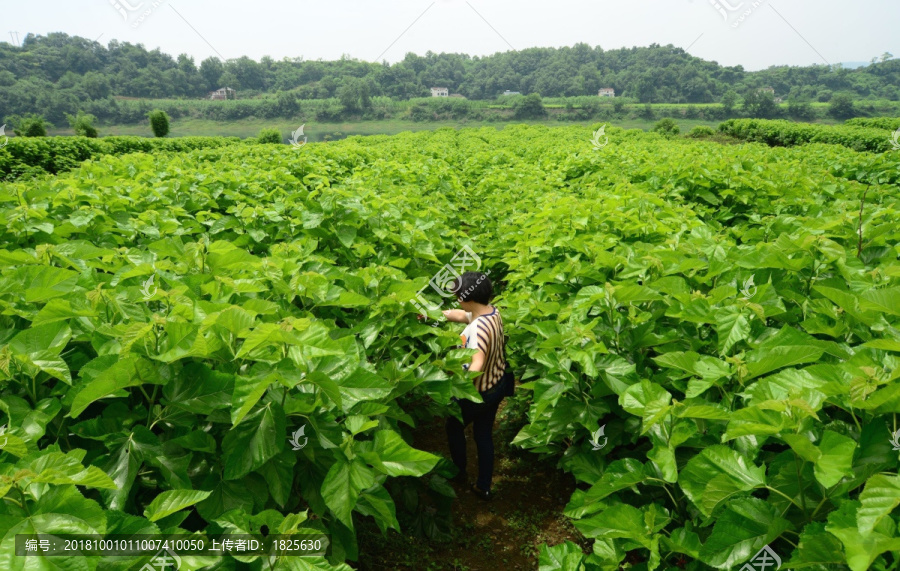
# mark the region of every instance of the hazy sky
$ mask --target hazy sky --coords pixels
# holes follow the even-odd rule
[[[700,58],[755,71],[773,65],[802,65],[869,60],[887,51],[900,57],[900,0],[864,0],[851,3],[832,0],[396,0],[384,1],[362,0],[215,0],[0,0],[0,40],[11,41],[9,32],[45,34],[58,31],[107,42],[113,39],[136,43],[174,55],[187,52],[198,62],[215,54],[227,59],[246,55],[257,60],[263,56],[338,59],[343,53],[360,60],[397,62],[408,52],[458,52],[479,55],[538,46],[570,46],[579,41],[609,49],[624,47],[673,44]]]

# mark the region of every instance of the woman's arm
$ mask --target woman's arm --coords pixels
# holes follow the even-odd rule
[[[469,320],[467,319],[466,312],[460,309],[454,310],[444,310],[443,314],[448,320],[452,322],[469,323]]]
[[[480,349],[473,355],[471,364],[468,370],[478,372],[482,371],[485,359],[485,353]]]

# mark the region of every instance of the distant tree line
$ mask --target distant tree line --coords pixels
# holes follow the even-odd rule
[[[410,53],[397,64],[363,62],[345,57],[336,61],[308,61],[298,58],[252,60],[246,56],[224,62],[211,57],[198,64],[188,55],[173,56],[128,43],[112,41],[107,45],[60,33],[45,36],[27,35],[22,47],[0,42],[0,116],[40,114],[53,123],[64,123],[68,116],[83,111],[103,120],[120,121],[130,102],[119,109],[117,97],[164,99],[198,99],[221,87],[235,88],[240,99],[265,98],[265,116],[294,116],[300,111],[297,100],[335,100],[334,114],[371,114],[377,97],[400,101],[429,96],[431,86],[447,87],[471,100],[494,99],[506,89],[546,97],[595,96],[600,87],[613,87],[617,94],[641,103],[724,103],[725,94],[748,95],[763,87],[773,87],[777,96],[798,102],[827,101],[839,95],[854,101],[866,99],[900,101],[900,61],[886,55],[868,66],[853,70],[825,66],[777,67],[749,73],[740,66],[727,67],[691,56],[679,47],[657,45],[609,50],[580,43],[564,48],[532,48],[484,57],[428,52],[423,56]],[[134,113],[144,119],[148,111],[134,109]]]

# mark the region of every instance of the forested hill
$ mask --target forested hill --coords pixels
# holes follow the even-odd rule
[[[213,57],[198,63],[184,54],[176,57],[138,45],[111,40],[108,46],[83,38],[54,33],[47,36],[27,35],[21,47],[0,42],[0,114],[43,112],[77,108],[79,102],[117,96],[149,98],[196,98],[225,85],[237,89],[241,98],[268,92],[289,91],[301,99],[321,99],[338,96],[341,89],[365,90],[370,95],[406,99],[430,95],[430,86],[441,86],[472,99],[492,99],[505,90],[540,93],[543,97],[593,95],[602,87],[613,87],[617,94],[643,102],[700,103],[717,101],[727,91],[772,86],[777,97],[828,100],[833,93],[845,91],[857,99],[900,99],[900,61],[890,59],[855,70],[837,69],[828,66],[780,67],[749,73],[740,66],[726,67],[691,56],[679,47],[657,45],[609,50],[581,43],[561,48],[532,48],[479,57],[457,54],[409,54],[396,64],[366,62],[347,58],[336,61],[303,61],[301,57],[279,61],[265,56],[259,63],[245,56],[225,62]]]

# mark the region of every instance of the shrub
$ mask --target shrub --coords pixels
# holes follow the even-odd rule
[[[878,129],[847,125],[838,125],[832,126],[790,122],[782,120],[765,120],[742,119],[727,121],[719,125],[719,131],[739,139],[764,143],[770,146],[792,146],[810,143],[820,143],[841,145],[857,151],[884,152],[892,148],[891,140],[882,129]]]
[[[849,94],[837,94],[830,99],[829,106],[829,114],[838,119],[846,119],[854,117],[856,113],[853,100]]]
[[[74,131],[76,136],[82,136],[90,138],[98,138],[98,132],[93,124],[96,119],[95,115],[87,114],[80,110],[77,115],[66,114],[67,120]]]
[[[513,105],[515,119],[533,119],[546,117],[547,113],[539,94],[532,93],[516,101]]]
[[[47,136],[47,128],[52,127],[40,114],[31,114],[20,118],[16,117],[10,118],[14,125],[19,125],[13,131],[17,136],[28,137],[43,137]]]
[[[257,142],[261,144],[279,144],[283,143],[283,139],[279,130],[274,128],[262,128],[257,136]]]
[[[667,137],[673,137],[679,134],[680,130],[676,122],[672,119],[667,117],[662,119],[655,124],[651,131],[659,133]]]
[[[702,126],[697,126],[691,129],[691,131],[686,135],[691,138],[697,138],[712,137],[716,135],[716,132],[712,127],[700,125]]]
[[[170,129],[169,118],[168,114],[164,111],[158,109],[150,112],[148,115],[151,127],[155,137],[164,137],[169,134]]]

